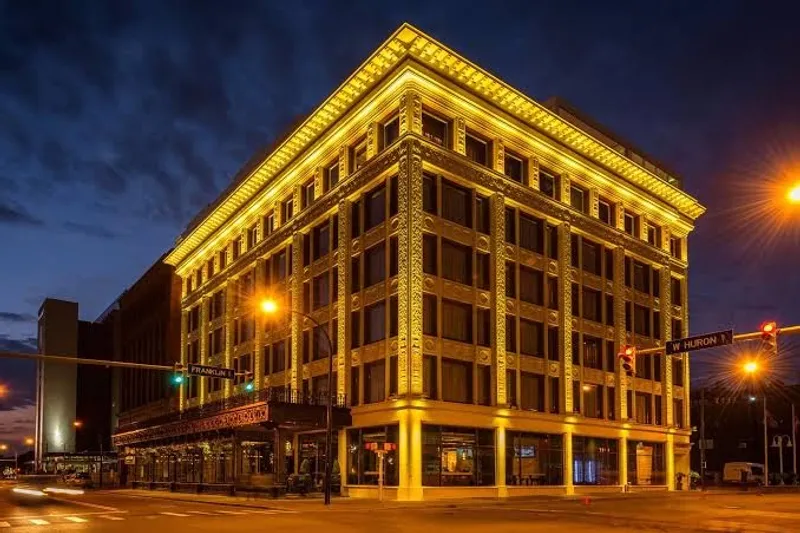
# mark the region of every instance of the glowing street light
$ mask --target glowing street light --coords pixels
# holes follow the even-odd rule
[[[79,420],[75,420],[72,425],[76,428],[80,428],[83,426],[83,422]]]
[[[0,444],[0,451],[2,451],[4,452],[8,450],[8,445],[4,444]]]
[[[10,393],[8,386],[2,383],[0,383],[0,398],[3,398],[9,395]]]
[[[24,444],[27,446],[33,446],[35,441],[34,442],[34,438],[30,437],[26,437],[24,440]]]
[[[800,205],[800,181],[791,186],[787,193],[787,199],[790,204]]]
[[[759,367],[758,363],[755,361],[749,361],[744,364],[742,368],[745,373],[749,375],[753,375],[754,374],[758,371]]]
[[[270,299],[266,299],[261,302],[261,307],[262,311],[266,314],[275,314],[278,310],[278,306],[275,300]]]

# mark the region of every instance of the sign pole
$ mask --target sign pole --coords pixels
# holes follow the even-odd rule
[[[378,483],[379,501],[382,502],[383,500],[384,470],[384,460],[385,450],[377,450],[376,453],[378,457],[378,477],[379,485]]]
[[[767,399],[765,394],[763,398],[763,414],[764,436],[764,486],[768,486],[769,484],[768,456],[768,430],[767,425],[768,421],[767,412]]]

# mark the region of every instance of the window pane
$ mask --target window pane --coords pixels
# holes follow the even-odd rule
[[[442,179],[442,217],[446,219],[466,227],[471,227],[471,191],[453,184]]]
[[[364,403],[373,403],[385,400],[385,360],[379,360],[364,365],[365,382],[364,385]]]
[[[441,146],[446,146],[448,137],[448,124],[444,121],[426,112],[423,112],[422,117],[422,130],[423,136],[432,142]]]
[[[448,300],[442,299],[442,307],[443,305],[442,313],[443,327],[442,336],[445,338],[469,343],[472,342],[472,306],[468,304],[463,304]]]
[[[442,358],[442,401],[461,403],[472,403],[472,363]]]
[[[385,186],[380,186],[379,188],[371,192],[366,195],[365,212],[365,231],[371,229],[384,221],[386,216],[386,208],[385,201],[386,191]]]
[[[386,338],[385,313],[385,300],[364,308],[364,343],[369,344]]]
[[[437,249],[436,238],[434,235],[423,235],[423,270],[425,274],[438,275],[437,264],[437,259],[436,255]]]
[[[423,211],[433,214],[437,214],[436,177],[424,173],[423,178]]]
[[[372,247],[367,250],[364,255],[365,261],[364,284],[364,288],[366,288],[386,280],[385,257],[385,241],[380,244]]]
[[[454,281],[467,285],[472,285],[472,270],[471,266],[472,252],[471,248],[457,244],[442,238],[442,277]]]

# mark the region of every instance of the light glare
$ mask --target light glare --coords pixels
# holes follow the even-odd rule
[[[273,300],[267,299],[262,301],[261,308],[264,313],[271,314],[275,313],[277,310],[277,303]]]

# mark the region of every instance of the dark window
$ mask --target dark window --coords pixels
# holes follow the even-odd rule
[[[437,250],[436,236],[426,234],[423,237],[423,272],[429,274],[434,275],[438,275],[436,256]]]
[[[613,211],[612,204],[604,199],[600,199],[599,201],[598,216],[599,220],[609,225],[613,225]]]
[[[507,370],[506,377],[507,401],[507,405],[516,407],[518,406],[517,395],[517,374],[516,370]]]
[[[539,189],[542,193],[551,198],[556,200],[560,199],[558,188],[558,176],[553,172],[545,168],[541,167],[539,173]]]
[[[398,176],[393,176],[390,180],[389,215],[392,216],[396,215],[398,212]]]
[[[435,295],[427,294],[423,294],[423,334],[433,336],[437,335],[437,299]]]
[[[591,289],[587,287],[583,287],[583,305],[582,314],[583,318],[597,322],[602,322],[602,293],[599,291]]]
[[[238,237],[233,240],[232,245],[232,257],[234,261],[238,259],[241,254],[241,237]]]
[[[448,144],[448,123],[445,121],[426,112],[422,112],[422,132],[424,137],[436,144],[446,147]]]
[[[539,271],[520,265],[519,280],[519,298],[524,301],[537,305],[543,305],[543,273]]]
[[[487,290],[490,288],[490,258],[489,254],[485,254],[478,252],[476,256],[476,284],[477,288]]]
[[[360,277],[360,256],[351,258],[351,293],[357,292],[361,290]]]
[[[475,229],[479,232],[486,234],[490,234],[490,199],[476,194],[476,220]]]
[[[324,188],[326,192],[334,187],[338,184],[339,180],[339,162],[337,159],[335,162],[326,168],[324,176]]]
[[[399,307],[398,298],[396,295],[390,297],[390,308],[389,306],[390,321],[389,319],[390,326],[389,337],[396,337],[398,334],[398,319]]]
[[[386,189],[384,185],[381,186],[368,193],[365,199],[365,231],[367,231],[383,222],[386,217]]]
[[[508,432],[506,443],[506,452],[507,464],[506,473],[507,485],[563,485],[563,464],[562,435]]]
[[[519,219],[519,246],[528,250],[541,254],[543,253],[544,245],[544,221],[527,215],[520,212]]]
[[[303,209],[307,208],[312,205],[315,199],[315,185],[313,180],[306,184],[302,186],[302,191]]]
[[[605,324],[609,326],[614,326],[615,324],[614,299],[613,295],[605,295]]]
[[[571,233],[570,238],[571,266],[576,268],[580,268],[580,260],[579,237],[576,235]]]
[[[505,208],[505,241],[516,245],[516,227],[515,220],[516,222],[515,212],[512,208]]]
[[[281,223],[288,220],[292,218],[294,214],[294,210],[293,199],[289,198],[282,203],[281,208]]]
[[[558,377],[550,377],[549,379],[550,387],[549,404],[548,408],[550,413],[556,414],[560,412],[560,381]]]
[[[434,215],[438,214],[437,205],[437,198],[436,177],[428,174],[423,174],[423,210]]]
[[[364,373],[365,377],[364,390],[364,403],[372,403],[384,401],[386,396],[385,387],[385,360],[379,360],[370,363],[364,364]]]
[[[652,295],[655,297],[660,297],[661,293],[661,286],[660,288],[661,282],[660,271],[656,268],[651,268],[652,276]]]
[[[661,313],[658,311],[653,311],[653,337],[660,340],[662,339],[661,328]]]
[[[437,358],[434,356],[428,355],[424,355],[423,360],[423,393],[427,398],[434,399],[438,398]]]
[[[389,273],[390,277],[398,275],[398,241],[396,237],[390,237],[390,271]]]
[[[606,350],[605,353],[605,371],[610,372],[615,372],[616,368],[617,354],[615,350],[615,346],[613,341],[608,341],[608,339],[605,343]]]
[[[571,346],[572,350],[571,356],[572,364],[576,365],[580,365],[581,348],[580,341],[580,334],[577,332],[572,332],[571,338],[572,338]]]
[[[588,194],[586,190],[571,183],[570,188],[570,205],[575,209],[579,211],[584,213],[587,211],[588,203]]]
[[[634,307],[634,332],[639,335],[650,336],[651,330],[650,310],[645,307],[635,304]]]
[[[330,292],[329,273],[325,271],[322,275],[316,276],[313,280],[313,309],[317,309],[321,307],[326,306],[330,303]]]
[[[603,418],[603,412],[604,394],[602,385],[589,384],[585,384],[581,387],[582,393],[583,415],[589,418]]]
[[[355,366],[351,368],[350,392],[349,390],[350,398],[350,405],[359,405],[360,391],[359,367]]]
[[[351,237],[354,238],[358,237],[361,233],[361,201],[355,201],[351,206]]]
[[[650,274],[651,270],[649,266],[634,260],[633,265],[633,288],[638,291],[650,294]]]
[[[583,363],[584,367],[589,368],[602,370],[603,366],[602,353],[602,340],[598,338],[586,335],[583,335]]]
[[[607,439],[573,436],[573,482],[577,485],[617,485],[619,481],[618,441],[614,439]]]
[[[351,311],[351,348],[356,348],[360,346],[361,333],[360,320],[361,315],[359,311]]]
[[[442,277],[454,281],[467,285],[472,285],[472,267],[471,263],[472,255],[472,248],[466,247],[444,239],[441,240],[442,251]]]
[[[549,226],[548,231],[548,256],[552,259],[559,259],[558,247],[558,230],[557,226]]]
[[[661,247],[661,228],[651,224],[647,224],[647,240],[650,245],[657,247]]]
[[[672,319],[672,339],[680,338],[683,336],[682,321],[678,319]]]
[[[330,250],[330,226],[329,222],[326,222],[314,228],[313,233],[313,260],[316,260],[328,254]]]
[[[488,347],[491,346],[491,328],[490,319],[491,315],[490,310],[482,308],[477,308],[477,345]]]
[[[542,323],[530,321],[526,319],[520,318],[520,353],[540,357],[544,357],[544,327]]]
[[[442,401],[461,403],[472,403],[473,392],[472,379],[472,373],[473,367],[472,363],[465,362],[444,358],[441,359],[442,372]]]
[[[607,248],[604,249],[605,263],[605,277],[609,280],[614,280],[614,252]]]
[[[442,217],[446,219],[466,227],[471,227],[471,191],[442,179],[441,185],[442,195]]]
[[[682,287],[681,280],[673,277],[670,281],[671,285],[671,301],[672,305],[681,306],[682,304]]]
[[[517,352],[517,340],[516,317],[510,314],[507,314],[505,319],[506,321],[506,351],[511,352]]]
[[[598,244],[583,238],[582,241],[582,269],[588,272],[600,276],[602,273],[601,269],[603,248]]]
[[[571,298],[572,316],[580,316],[581,312],[580,303],[580,289],[577,283],[571,283]]]
[[[465,147],[466,155],[469,159],[482,165],[487,165],[489,160],[489,144],[485,141],[474,135],[467,133],[465,139]]]
[[[477,365],[477,394],[478,392],[477,403],[480,405],[484,405],[486,406],[491,405],[491,367],[486,365]]]
[[[397,396],[398,388],[398,360],[397,356],[390,356],[389,377],[389,396]]]
[[[684,377],[683,362],[682,358],[678,357],[672,357],[672,372],[673,384],[677,386],[684,386]]]
[[[363,167],[366,162],[367,158],[367,143],[366,138],[358,143],[353,147],[351,153],[352,157],[351,164],[353,173]]]
[[[469,343],[472,343],[472,306],[468,304],[464,304],[448,300],[442,299],[442,337],[448,339]]]
[[[553,309],[559,309],[558,288],[558,278],[554,277],[548,277],[547,282],[547,286],[548,308]]]
[[[306,313],[310,312],[311,302],[311,289],[310,284],[307,282],[303,284],[303,312]]]
[[[386,338],[386,306],[385,301],[381,301],[370,306],[364,308],[364,345],[382,340]]]
[[[383,129],[383,147],[387,148],[393,144],[399,137],[399,116],[395,116],[384,124]]]
[[[653,380],[660,382],[662,381],[661,356],[660,354],[653,354]]]
[[[506,176],[515,181],[524,184],[528,181],[526,180],[525,163],[523,158],[507,150],[506,149],[504,161],[504,171]]]
[[[628,212],[624,212],[624,231],[630,235],[635,237],[639,237],[639,217],[632,214]]]
[[[227,265],[227,250],[224,249],[219,252],[219,270],[221,271],[225,269]]]
[[[505,291],[508,298],[517,298],[516,281],[516,263],[508,262],[507,261],[505,269],[505,280],[506,278],[505,287]]]
[[[682,242],[680,238],[672,237],[670,239],[670,255],[675,258],[680,259],[682,258]]]
[[[520,372],[521,395],[520,402],[520,408],[525,410],[544,411],[544,376],[526,372]]]
[[[364,282],[364,288],[366,288],[386,280],[385,247],[385,240],[381,243],[366,250],[364,254],[365,261]]]

